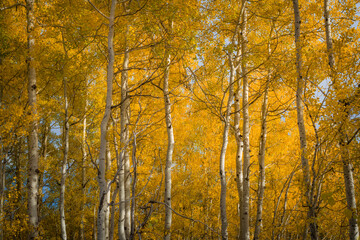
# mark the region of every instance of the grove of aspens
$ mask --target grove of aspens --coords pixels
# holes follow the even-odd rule
[[[360,169],[360,0],[5,0],[0,2],[0,239],[98,240],[169,239],[314,240],[359,239]]]

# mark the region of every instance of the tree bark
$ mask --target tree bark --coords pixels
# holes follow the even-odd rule
[[[242,15],[243,13],[244,3],[243,1],[241,8],[239,20],[238,24],[236,27],[234,38],[237,37],[237,43],[238,51],[235,59],[236,69],[236,76],[234,80],[237,86],[237,90],[235,93],[235,111],[234,122],[235,138],[237,146],[236,159],[235,158],[236,164],[236,179],[237,187],[239,202],[238,206],[239,218],[239,230],[237,238],[240,239],[241,235],[241,221],[243,206],[242,208],[243,188],[243,174],[242,170],[243,152],[243,137],[241,133],[240,125],[241,117],[241,105],[240,100],[242,87],[241,86],[241,70],[239,67],[241,63],[241,41],[239,25],[241,26]],[[234,46],[235,44],[234,40],[233,42]]]
[[[172,217],[171,204],[171,193],[172,183],[171,179],[172,167],[172,160],[175,142],[174,137],[172,122],[171,113],[171,104],[169,94],[169,77],[171,61],[171,55],[169,51],[169,46],[167,42],[165,52],[166,64],[164,74],[163,89],[165,108],[165,116],[167,132],[168,140],[167,153],[166,157],[165,178],[165,192],[164,197],[166,206],[165,209],[165,229],[164,240],[170,240],[171,234]],[[170,26],[172,29],[172,21]]]
[[[85,168],[87,156],[86,145],[86,139],[87,119],[86,115],[87,105],[87,100],[85,100],[85,114],[83,121],[82,138],[82,152],[81,173],[81,203],[80,210],[81,214],[80,231],[80,240],[84,240],[85,236],[84,237],[85,217],[85,210],[84,212],[85,206],[84,208],[86,201],[86,189],[85,187],[86,183],[85,178],[86,172],[86,168]]]
[[[221,229],[221,238],[224,240],[228,239],[228,230],[227,232],[228,223],[226,211],[226,192],[227,184],[226,180],[225,159],[228,142],[228,138],[230,126],[231,110],[234,95],[233,91],[235,68],[233,63],[232,56],[229,56],[230,74],[229,84],[228,89],[229,95],[227,104],[226,109],[224,121],[224,129],[223,133],[222,146],[220,154],[219,168],[221,189],[220,196],[220,207]]]
[[[249,124],[250,120],[249,115],[249,101],[248,103],[249,88],[247,74],[247,65],[246,61],[247,49],[247,13],[245,4],[246,0],[242,0],[243,9],[241,31],[240,37],[242,58],[241,61],[241,69],[243,81],[243,189],[241,219],[241,239],[246,240],[250,240],[249,225],[249,205],[250,185],[250,181],[249,177],[250,173],[250,144],[249,139],[250,129]]]
[[[5,191],[5,185],[6,181],[5,174],[5,165],[7,156],[6,149],[3,149],[3,147],[1,144],[0,167],[0,219],[3,223],[4,221],[4,209]],[[1,224],[0,229],[0,239],[4,239],[4,224]],[[1,138],[0,140],[1,142]]]
[[[243,174],[242,170],[243,150],[243,140],[240,128],[241,110],[240,100],[241,92],[241,74],[238,70],[237,73],[237,83],[238,89],[235,95],[235,116],[234,120],[235,130],[235,136],[237,145],[236,162],[236,178],[237,188],[239,200],[239,207],[240,223],[241,221],[242,212],[243,208],[242,206],[243,188]],[[241,235],[241,227],[240,225],[239,234],[239,238]]]
[[[28,53],[27,60],[28,84],[28,90],[29,112],[31,119],[29,130],[28,142],[29,154],[28,183],[28,205],[29,225],[30,229],[29,234],[29,239],[34,239],[38,237],[38,225],[39,221],[37,208],[38,204],[38,162],[39,158],[38,151],[38,131],[37,108],[37,88],[35,64],[34,59],[35,53],[35,49],[34,26],[35,28],[34,0],[26,0],[27,20],[27,42],[28,44],[27,49]]]
[[[130,113],[129,109],[130,105],[130,100],[128,96],[128,75],[127,71],[129,64],[129,55],[128,48],[126,45],[126,52],[124,56],[124,60],[122,80],[122,89],[121,87],[123,105],[122,103],[121,108],[121,121],[122,125],[121,126],[123,133],[122,140],[122,144],[125,148],[123,157],[124,167],[124,173],[125,203],[125,223],[124,227],[125,229],[126,239],[130,239],[131,223],[131,182],[130,163],[130,159],[128,150],[129,140],[129,127],[128,129],[129,123]]]
[[[115,220],[115,210],[116,208],[115,203],[119,190],[118,183],[117,181],[117,186],[113,193],[111,201],[111,213],[109,227],[109,240],[113,240],[114,238]]]
[[[300,37],[300,26],[301,22],[299,9],[298,0],[293,0],[294,17],[295,35],[296,59],[297,81],[296,102],[297,116],[297,120],[299,132],[300,141],[301,157],[301,164],[303,173],[303,177],[305,185],[306,208],[308,208],[308,212],[307,217],[309,221],[311,239],[318,239],[318,235],[316,219],[316,214],[314,208],[312,199],[310,195],[310,191],[311,183],[309,165],[308,160],[306,157],[306,149],[307,145],[306,138],[306,133],[304,117],[303,97],[304,95],[304,80],[302,74],[302,62],[301,49],[302,49]],[[305,228],[305,234],[307,231],[307,225]]]
[[[129,104],[130,102],[128,96],[128,74],[127,70],[129,65],[129,54],[128,50],[127,43],[125,43],[125,50],[123,64],[123,69],[121,77],[121,99],[120,126],[121,130],[120,137],[121,146],[122,148],[120,154],[120,175],[119,179],[120,193],[119,224],[119,239],[124,240],[129,238],[130,230],[130,218],[129,214],[130,200],[130,168],[128,148],[129,134],[128,126],[129,122]],[[127,25],[126,33],[127,35],[128,27]]]
[[[343,164],[343,173],[345,186],[345,190],[347,203],[347,209],[351,212],[351,216],[349,219],[349,240],[357,240],[359,237],[359,229],[357,221],[358,217],[356,204],[355,191],[353,175],[353,167],[350,161],[347,145],[346,127],[349,116],[346,104],[344,106],[346,113],[344,117],[340,123],[339,135],[340,139],[340,154]],[[338,89],[336,79],[335,59],[333,51],[331,28],[331,24],[329,10],[329,4],[328,0],[324,0],[324,15],[326,35],[326,40],[328,56],[328,63],[330,67],[330,77],[336,92]]]
[[[106,158],[106,170],[107,172],[111,170],[111,163],[112,165],[111,158],[110,145],[110,141],[107,141]],[[109,209],[106,213],[105,218],[105,239],[109,240],[110,222],[110,212]],[[107,181],[107,186],[109,186],[106,196],[106,200],[109,204],[111,200],[111,187],[110,185],[111,181],[109,178]]]
[[[262,105],[261,118],[261,131],[259,143],[259,153],[258,157],[259,167],[259,178],[258,191],[257,208],[257,212],[255,226],[254,236],[254,240],[258,240],[259,239],[262,226],[262,220],[263,203],[265,188],[266,181],[265,176],[265,158],[266,148],[267,126],[267,114],[268,94],[268,90],[270,79],[270,71],[269,71],[265,89],[263,101]]]
[[[131,208],[131,223],[130,240],[135,239],[135,210],[136,204],[135,200],[136,194],[137,172],[137,163],[136,156],[137,146],[136,133],[134,133],[133,144],[132,155],[133,173],[132,193]]]
[[[113,41],[114,35],[114,22],[115,16],[116,0],[112,0],[111,2],[109,22],[108,43],[108,55],[107,78],[107,89],[106,104],[103,118],[101,124],[100,128],[101,136],[100,142],[99,161],[98,180],[99,186],[99,204],[97,222],[97,235],[99,240],[105,239],[106,230],[105,229],[105,221],[106,213],[108,210],[108,203],[106,197],[108,189],[107,188],[107,183],[105,174],[106,168],[106,160],[107,138],[107,127],[111,112],[112,99],[112,95],[114,71],[114,45]]]
[[[67,82],[66,77],[63,77],[64,97],[64,101],[65,103],[64,108],[65,112],[64,116],[63,137],[63,158],[61,170],[60,196],[60,214],[61,232],[61,236],[62,240],[66,240],[67,238],[66,226],[65,211],[65,192],[66,188],[67,166],[69,147],[69,126],[68,105],[67,84]]]

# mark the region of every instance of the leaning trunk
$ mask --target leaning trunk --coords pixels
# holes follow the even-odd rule
[[[28,142],[29,153],[28,186],[28,206],[29,224],[30,230],[29,235],[29,239],[34,239],[38,237],[38,208],[37,210],[38,202],[38,172],[39,174],[38,165],[38,138],[37,103],[37,92],[35,64],[34,60],[35,52],[35,46],[34,29],[35,25],[34,6],[34,0],[26,0],[27,18],[27,38],[28,48],[27,46],[28,53],[27,60],[28,82],[28,95],[30,123],[29,129]]]
[[[310,183],[311,185],[309,166],[308,160],[306,157],[306,148],[307,144],[306,139],[306,133],[304,117],[303,96],[304,98],[304,80],[302,74],[302,59],[301,52],[300,29],[300,24],[301,22],[299,9],[298,0],[293,0],[294,14],[295,22],[294,20],[295,32],[296,61],[297,79],[296,104],[297,116],[297,120],[299,132],[300,141],[301,157],[301,164],[303,173],[303,177],[305,185],[306,206],[308,207],[308,212],[307,217],[309,222],[311,237],[311,239],[318,239],[317,225],[316,220],[316,214],[314,209],[313,202],[310,196]],[[307,231],[307,226],[305,226],[305,236]]]
[[[97,235],[99,240],[105,239],[105,217],[108,210],[108,203],[106,197],[108,191],[107,187],[107,183],[105,175],[106,167],[106,161],[107,139],[107,127],[111,112],[112,96],[112,88],[114,72],[114,46],[113,42],[114,32],[114,22],[115,14],[116,0],[112,0],[111,4],[109,21],[108,44],[108,55],[107,78],[107,89],[106,104],[103,118],[101,123],[100,130],[101,137],[100,141],[99,162],[98,176],[99,190],[99,204],[97,222]]]

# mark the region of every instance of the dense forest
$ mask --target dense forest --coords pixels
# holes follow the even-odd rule
[[[53,0],[1,0],[0,5],[0,239],[120,239],[255,239],[359,239],[358,212],[360,193],[360,4],[358,0],[109,0]]]

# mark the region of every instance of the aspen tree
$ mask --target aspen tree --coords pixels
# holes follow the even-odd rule
[[[86,162],[87,158],[86,141],[87,120],[86,112],[87,110],[87,98],[85,101],[84,112],[84,116],[82,126],[82,137],[81,148],[82,152],[81,169],[81,204],[80,209],[81,213],[80,228],[80,239],[83,240],[85,239],[84,233],[85,223],[85,211],[84,207],[86,200],[86,187],[85,189],[86,182],[86,178],[85,180],[86,174]]]
[[[295,36],[296,58],[297,85],[296,94],[296,99],[297,121],[299,133],[300,140],[301,158],[301,164],[302,168],[305,187],[306,207],[308,208],[307,217],[310,227],[311,239],[318,239],[318,235],[316,219],[315,213],[313,207],[313,201],[310,195],[311,182],[310,175],[309,165],[306,153],[307,142],[306,141],[306,131],[305,127],[303,99],[304,97],[304,85],[305,87],[304,79],[302,73],[302,57],[301,53],[302,45],[300,37],[300,30],[301,20],[300,16],[298,0],[293,0],[294,20]],[[307,222],[306,224],[304,232],[306,238],[307,232]]]
[[[249,136],[250,132],[250,128],[249,121],[250,123],[249,110],[249,86],[247,72],[247,33],[247,17],[246,0],[242,0],[242,4],[243,8],[242,11],[240,40],[241,42],[241,67],[243,86],[243,125],[243,187],[242,206],[241,227],[241,234],[240,238],[244,240],[250,239],[249,224],[249,208],[250,186],[250,141]]]
[[[172,104],[171,103],[169,93],[170,95],[169,88],[169,76],[170,72],[171,60],[170,47],[167,41],[165,48],[165,64],[163,83],[163,90],[165,109],[165,117],[166,125],[168,140],[167,152],[166,156],[165,179],[165,191],[164,195],[165,203],[165,229],[164,240],[170,240],[171,234],[172,215],[171,206],[171,193],[172,183],[171,179],[172,167],[172,163],[174,147],[175,143],[173,129],[171,114],[171,108]],[[173,22],[171,20],[169,31],[171,35],[172,32]]]
[[[239,202],[238,207],[240,224],[239,228],[239,232],[238,239],[241,235],[241,222],[242,214],[243,206],[242,208],[243,200],[242,201],[243,193],[243,174],[242,170],[243,150],[243,137],[241,133],[240,125],[241,117],[241,105],[240,101],[242,88],[241,85],[241,70],[239,66],[241,65],[241,38],[240,34],[241,28],[241,21],[244,9],[245,1],[241,1],[242,4],[240,9],[239,18],[236,28],[234,33],[233,44],[235,44],[235,38],[237,38],[237,46],[238,50],[235,59],[236,69],[235,73],[234,84],[236,83],[237,89],[235,93],[235,103],[234,101],[235,109],[234,121],[235,137],[236,143],[237,145],[235,162],[236,160],[236,177],[237,187]]]
[[[63,137],[63,160],[61,166],[61,172],[60,193],[60,214],[61,232],[61,236],[63,240],[67,239],[66,225],[65,212],[65,198],[67,167],[68,158],[69,146],[69,124],[68,103],[67,82],[67,80],[65,76],[63,76],[64,99],[64,116]]]
[[[129,138],[129,132],[128,128],[129,120],[128,121],[129,113],[129,108],[130,100],[128,96],[128,77],[129,57],[129,53],[127,43],[125,43],[125,50],[123,62],[123,70],[121,76],[121,95],[120,126],[121,130],[120,137],[121,146],[122,146],[120,154],[120,166],[119,189],[120,193],[119,222],[119,240],[124,240],[128,238],[128,234],[129,230],[127,229],[129,226],[128,211],[128,206],[130,206],[129,190],[127,190],[130,179],[130,174],[129,155],[127,149]],[[126,36],[128,31],[128,27],[127,25]]]
[[[6,156],[3,146],[1,146],[0,159],[0,217],[1,221],[3,221],[4,215],[4,198],[6,178],[5,177],[5,168]],[[3,239],[4,239],[4,225],[3,223],[0,227],[0,238]],[[1,143],[1,138],[0,140],[0,145]]]
[[[271,74],[269,69],[268,73],[263,99],[261,111],[261,130],[259,142],[259,151],[258,155],[259,171],[258,194],[256,219],[255,223],[254,240],[260,239],[260,234],[262,226],[263,218],[262,220],[263,210],[263,204],[265,188],[266,181],[265,170],[265,163],[266,143],[267,131],[268,99],[268,90],[271,78]],[[268,48],[269,56],[271,51],[270,46],[270,40],[268,44]]]
[[[116,0],[112,0],[111,3],[109,20],[108,41],[108,53],[107,76],[107,83],[106,104],[104,113],[100,128],[101,134],[100,144],[99,159],[98,179],[99,189],[99,204],[97,220],[97,236],[98,240],[104,240],[106,236],[105,223],[105,217],[108,210],[108,204],[106,196],[108,189],[107,183],[105,175],[106,167],[106,160],[107,138],[107,127],[111,112],[112,98],[112,89],[114,73],[114,45],[113,41],[114,35],[114,23],[115,16]]]
[[[112,161],[111,156],[110,145],[110,141],[107,141],[106,158],[106,172],[109,172],[111,169]],[[110,210],[108,209],[105,216],[105,238],[108,239],[109,239],[110,224]],[[109,204],[111,200],[111,181],[109,178],[107,181],[108,190],[107,188],[106,200]],[[109,128],[109,125],[108,126]]]
[[[353,168],[352,164],[349,159],[348,149],[347,148],[346,123],[349,117],[349,113],[345,113],[345,115],[340,123],[339,136],[340,155],[343,163],[343,173],[345,185],[345,189],[347,205],[347,209],[351,212],[351,216],[349,219],[349,240],[357,240],[359,237],[359,229],[357,221],[358,218],[355,194],[355,190],[353,174]],[[337,74],[335,66],[335,59],[334,55],[332,34],[331,27],[331,22],[329,10],[329,0],[324,0],[324,15],[325,25],[326,41],[328,57],[328,62],[330,69],[330,75],[332,86],[334,86],[335,91],[338,91],[338,84],[336,81],[336,76]],[[343,110],[348,111],[346,108],[346,102]]]
[[[231,108],[233,100],[233,87],[235,71],[235,67],[232,59],[231,59],[233,55],[229,54],[230,73],[229,84],[228,89],[229,95],[224,118],[224,127],[222,139],[222,146],[220,156],[219,166],[220,172],[220,182],[221,186],[220,199],[220,206],[221,228],[221,238],[224,240],[228,239],[228,229],[227,231],[228,223],[226,211],[226,191],[227,185],[226,181],[225,158],[227,148],[228,144],[228,138],[230,126]]]
[[[34,239],[38,238],[38,225],[39,221],[37,205],[38,207],[38,177],[39,173],[38,166],[39,157],[38,152],[38,134],[37,105],[37,83],[35,65],[34,59],[35,57],[35,40],[34,33],[35,23],[34,0],[26,0],[27,24],[27,49],[28,53],[27,59],[28,89],[29,113],[32,119],[29,128],[28,145],[29,149],[28,190],[28,204],[29,224],[30,230],[29,235],[29,239]]]

